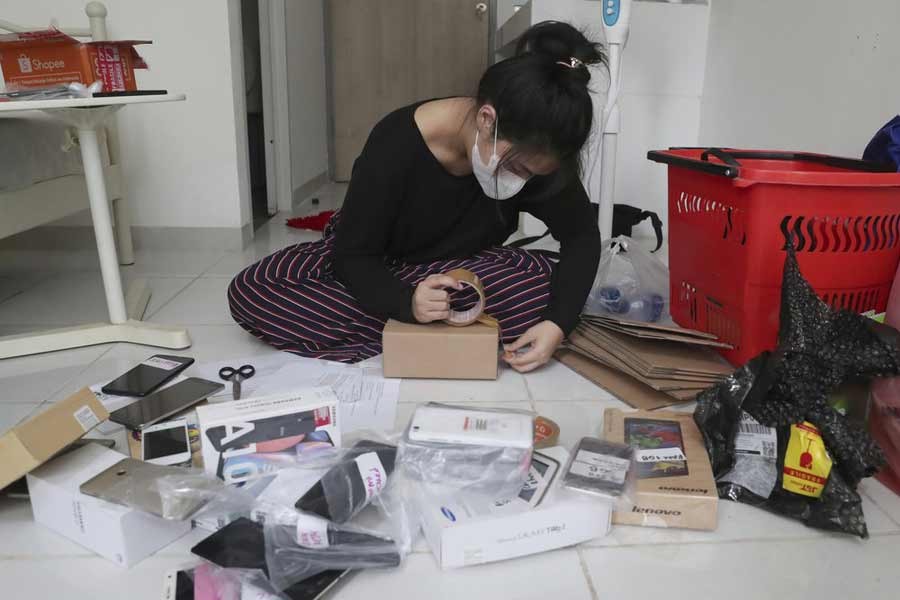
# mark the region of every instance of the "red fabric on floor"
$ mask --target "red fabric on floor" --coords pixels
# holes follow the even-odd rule
[[[291,218],[285,222],[290,227],[301,229],[317,231],[324,231],[325,227],[335,212],[330,210],[321,212],[315,215]]]

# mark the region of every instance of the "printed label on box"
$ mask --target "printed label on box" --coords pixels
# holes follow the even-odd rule
[[[720,477],[719,481],[738,485],[763,498],[769,498],[777,480],[777,469],[776,458],[777,436],[776,430],[762,425],[743,410],[735,441],[735,462],[732,470]]]
[[[605,455],[581,449],[577,454],[569,470],[570,473],[581,476],[620,484],[624,483],[630,463],[629,459]]]
[[[775,428],[763,426],[748,413],[742,411],[735,442],[735,449],[737,453],[752,454],[775,459],[777,438]]]
[[[90,406],[84,405],[72,414],[86,433],[101,422]]]
[[[162,369],[167,371],[175,369],[181,366],[182,363],[175,361],[166,359],[156,356],[154,356],[140,363],[145,366]]]
[[[369,501],[383,489],[387,480],[387,473],[376,452],[369,452],[356,457],[355,461],[365,487],[367,501]]]

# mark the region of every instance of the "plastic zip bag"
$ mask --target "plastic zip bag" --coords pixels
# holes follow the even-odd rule
[[[595,279],[584,309],[585,313],[592,315],[605,315],[643,322],[656,322],[669,319],[669,269],[658,259],[642,248],[639,243],[626,236],[618,236],[603,242],[601,257]]]
[[[518,493],[528,474],[533,447],[534,413],[526,411],[430,403],[418,407],[400,441],[398,459],[403,476],[412,481],[463,488],[471,488],[494,498],[511,497]]]

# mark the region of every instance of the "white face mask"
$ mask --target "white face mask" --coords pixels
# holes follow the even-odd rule
[[[496,170],[499,163],[499,157],[496,152],[497,146],[497,134],[498,126],[495,122],[494,133],[494,141],[492,153],[489,161],[486,166],[481,159],[478,144],[478,131],[476,127],[475,143],[472,150],[472,157],[473,173],[487,196],[494,199],[503,200],[510,198],[519,192],[528,180],[505,169]]]

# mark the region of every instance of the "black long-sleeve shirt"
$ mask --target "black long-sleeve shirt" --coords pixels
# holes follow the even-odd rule
[[[428,147],[413,117],[420,102],[389,114],[375,126],[354,165],[337,232],[333,266],[337,276],[366,310],[381,317],[415,323],[412,308],[413,287],[401,281],[388,270],[385,258],[416,264],[470,256],[482,250],[502,244],[517,228],[519,211],[526,211],[544,222],[561,245],[560,259],[553,276],[549,306],[543,316],[568,334],[575,326],[594,279],[600,253],[600,233],[585,190],[576,176],[566,181],[561,173],[532,177],[517,195],[507,200],[494,200],[485,195],[474,175],[456,176],[446,171]]]

